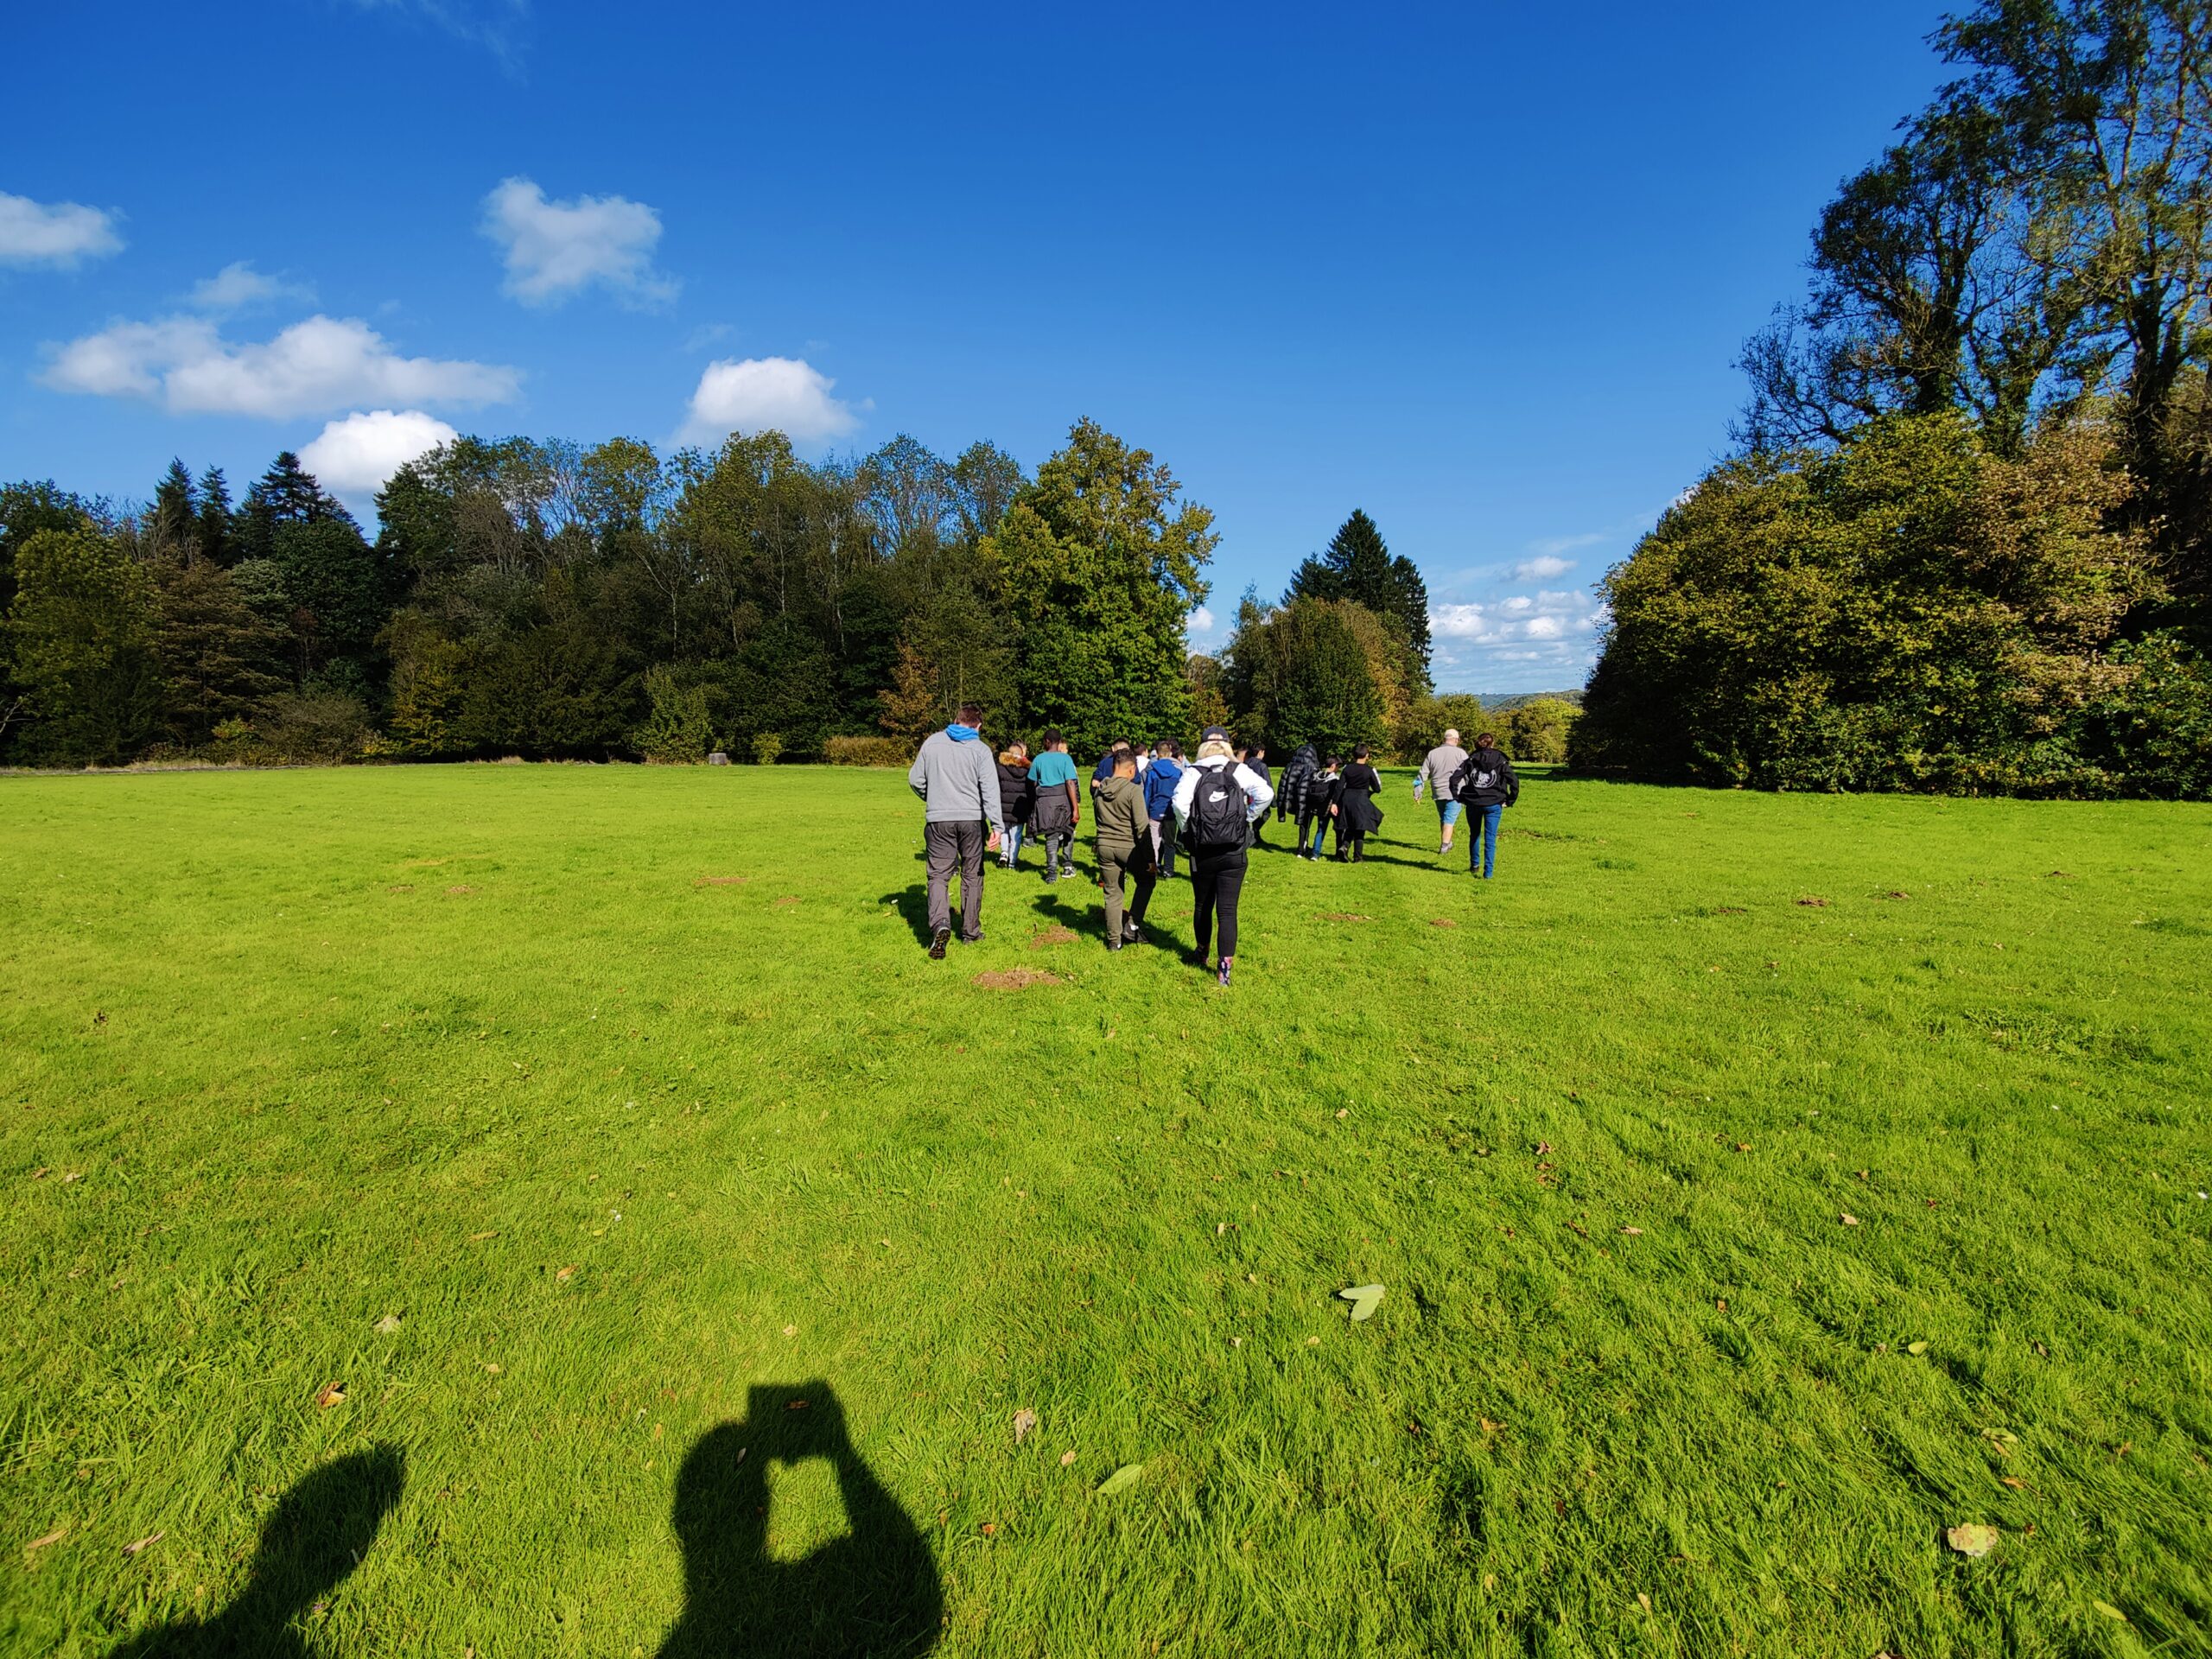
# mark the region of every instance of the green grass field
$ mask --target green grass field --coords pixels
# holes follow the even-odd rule
[[[1255,853],[1234,988],[1186,967],[1187,886],[1161,893],[1151,948],[1108,956],[1095,887],[990,875],[983,942],[932,964],[918,943],[920,813],[896,774],[817,770],[475,767],[0,779],[0,1297],[4,1297],[0,1649],[13,1656],[226,1651],[348,1655],[1112,1654],[2163,1654],[2212,1652],[2212,810],[2193,806],[1783,797],[1530,781],[1486,887],[1435,861],[1432,817],[1395,777],[1378,859],[1353,868]],[[1388,1294],[1366,1324],[1335,1293],[1371,1281]],[[1980,1559],[1946,1544],[1963,1523],[1997,1529]]]

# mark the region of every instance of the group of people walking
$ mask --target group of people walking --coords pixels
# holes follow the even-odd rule
[[[1109,951],[1142,942],[1144,918],[1159,880],[1174,875],[1178,847],[1188,857],[1193,899],[1194,962],[1230,984],[1237,941],[1237,912],[1251,845],[1260,842],[1268,811],[1296,824],[1298,856],[1317,860],[1333,826],[1338,861],[1363,862],[1366,838],[1382,826],[1381,780],[1366,744],[1356,746],[1349,766],[1302,744],[1285,766],[1279,790],[1260,746],[1237,746],[1222,727],[1208,727],[1187,763],[1179,742],[1163,739],[1145,748],[1124,739],[1111,745],[1093,770],[1088,786]],[[1025,743],[1012,741],[995,757],[981,736],[982,709],[963,703],[956,721],[925,741],[909,773],[909,784],[925,803],[926,905],[931,958],[943,959],[954,936],[950,885],[957,874],[961,889],[960,940],[980,942],[984,859],[995,851],[1001,868],[1017,868],[1024,845],[1041,844],[1048,885],[1075,874],[1071,849],[1084,817],[1084,787],[1062,733],[1046,730],[1033,757]],[[1471,833],[1471,872],[1486,879],[1493,874],[1498,815],[1518,797],[1517,778],[1488,733],[1470,753],[1452,730],[1425,760],[1414,785],[1416,801],[1428,790],[1439,806],[1442,852],[1449,855],[1463,811],[1473,808],[1484,833]]]

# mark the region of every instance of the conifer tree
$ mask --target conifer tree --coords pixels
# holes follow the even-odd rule
[[[1427,617],[1428,600],[1425,582],[1409,558],[1391,555],[1373,519],[1357,507],[1335,533],[1324,553],[1305,559],[1294,575],[1286,599],[1307,598],[1357,602],[1397,627],[1419,664],[1420,692],[1429,690],[1432,644]]]
[[[156,486],[149,527],[156,548],[189,562],[193,552],[197,511],[195,486],[192,476],[181,460],[173,458],[161,482]]]
[[[219,467],[210,467],[202,474],[197,486],[198,509],[198,540],[200,556],[226,568],[236,560],[230,545],[232,510],[225,474]]]

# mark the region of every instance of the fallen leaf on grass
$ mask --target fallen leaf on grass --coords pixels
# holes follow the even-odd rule
[[[1726,1298],[1717,1298],[1715,1302],[1716,1311],[1725,1315],[1728,1311],[1729,1306]]]
[[[1060,1466],[1066,1467],[1072,1465],[1076,1460],[1077,1453],[1071,1449],[1063,1453],[1059,1460]]]
[[[1917,1357],[1927,1352],[1929,1345],[1925,1340],[1919,1340],[1907,1344],[1906,1351],[1909,1354]]]
[[[1739,1154],[1748,1153],[1753,1149],[1751,1143],[1738,1142],[1734,1144],[1734,1150]]]
[[[2000,1477],[2000,1484],[2009,1489],[2024,1491],[2027,1484],[2018,1477]]]
[[[1619,1230],[1622,1234],[1629,1236],[1642,1236],[1644,1230],[1639,1227],[1632,1226],[1624,1226]]]
[[[1446,917],[1432,918],[1430,925],[1434,927],[1447,929],[1456,928],[1459,925],[1456,919]]]
[[[342,1385],[334,1381],[327,1384],[315,1395],[314,1402],[320,1408],[327,1409],[343,1402],[346,1398],[346,1391]]]
[[[25,1546],[26,1553],[41,1549],[59,1541],[69,1531],[69,1523],[64,1522],[60,1527]]]
[[[2129,1622],[2126,1615],[2116,1607],[2104,1601],[2093,1599],[2092,1605],[2097,1611],[2112,1619],[2125,1624]]]
[[[782,1333],[786,1338],[793,1337],[797,1334],[796,1325],[787,1325],[783,1330]]]
[[[30,1179],[35,1181],[43,1179],[51,1173],[50,1166],[39,1166],[34,1170]]]
[[[82,1172],[70,1172],[63,1174],[62,1180],[64,1185],[73,1184],[84,1179]]]
[[[484,1363],[483,1369],[487,1374],[496,1376],[503,1374],[503,1368],[498,1363]]]
[[[1860,1224],[1858,1218],[1847,1212],[1842,1212],[1840,1217],[1840,1224],[1857,1227]]]
[[[809,1408],[810,1402],[803,1397],[787,1402],[786,1411],[800,1411]]]
[[[1379,1283],[1346,1288],[1338,1294],[1339,1298],[1349,1301],[1352,1304],[1350,1318],[1354,1322],[1363,1322],[1370,1319],[1384,1299],[1386,1288]]]
[[[382,1334],[391,1334],[401,1329],[402,1322],[397,1316],[387,1314],[376,1322],[372,1328],[377,1332]]]
[[[1348,1117],[1348,1109],[1339,1109],[1334,1116],[1340,1121]]]
[[[980,1530],[984,1536],[994,1536],[997,1529],[996,1522],[985,1522],[981,1525]]]
[[[557,1282],[568,1282],[580,1269],[580,1264],[567,1264],[557,1269],[555,1275]]]
[[[1145,1465],[1141,1464],[1132,1464],[1121,1466],[1096,1489],[1099,1497],[1112,1497],[1132,1487],[1139,1482],[1144,1471]]]
[[[1979,1523],[1967,1523],[1949,1528],[1945,1534],[1946,1542],[1956,1552],[1970,1557],[1982,1557],[1993,1550],[1999,1540],[1999,1534],[1994,1527]]]
[[[1480,1429],[1486,1435],[1495,1434],[1501,1429],[1502,1425],[1485,1417],[1478,1419]]]
[[[123,1546],[123,1553],[127,1556],[134,1556],[163,1538],[166,1532],[159,1531]]]
[[[1035,1427],[1038,1421],[1037,1414],[1033,1409],[1023,1408],[1015,1413],[1011,1424],[1018,1446]]]

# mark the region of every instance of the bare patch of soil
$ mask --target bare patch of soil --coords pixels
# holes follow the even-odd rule
[[[1033,935],[1028,942],[1030,950],[1037,950],[1074,942],[1077,937],[1072,931],[1062,926],[1053,926],[1041,931]]]
[[[1372,919],[1370,916],[1359,913],[1342,912],[1322,912],[1319,918],[1343,923],[1363,923]]]
[[[800,903],[799,897],[793,895],[785,895],[774,900],[774,907],[793,907]]]
[[[724,875],[721,876],[702,876],[695,880],[695,887],[701,887],[737,886],[746,884],[752,878],[742,875]]]
[[[456,885],[448,887],[446,891],[448,896],[467,896],[474,893],[475,890],[473,887],[467,885]]]
[[[412,884],[396,884],[388,887],[388,892],[397,894],[411,893],[415,890]]]
[[[1430,925],[1434,927],[1446,929],[1455,928],[1459,925],[1455,918],[1446,917],[1432,918]]]
[[[1804,907],[1827,907],[1831,901],[1825,898],[1810,896],[1802,896],[1796,900],[1796,905]]]
[[[1026,969],[1015,969],[1009,970],[985,972],[974,976],[973,983],[981,988],[996,990],[1020,990],[1040,985],[1059,984],[1065,982],[1058,976],[1047,972]]]

